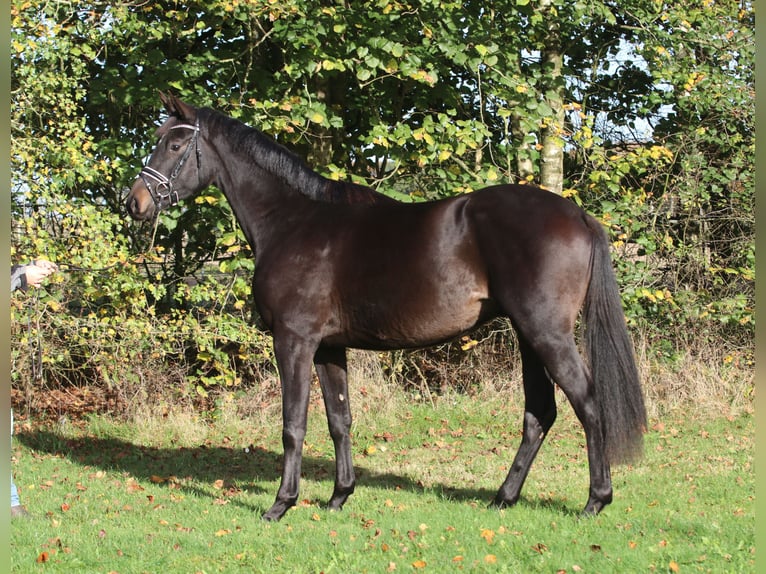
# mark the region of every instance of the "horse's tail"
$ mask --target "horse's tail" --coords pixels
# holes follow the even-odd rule
[[[586,221],[593,232],[592,271],[584,307],[585,329],[585,345],[590,365],[595,395],[603,427],[607,457],[611,463],[631,462],[641,456],[643,449],[643,434],[646,428],[646,411],[632,344],[627,329],[619,291],[611,261],[607,236],[600,223],[588,215]]]

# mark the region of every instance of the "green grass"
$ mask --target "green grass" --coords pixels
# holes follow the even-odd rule
[[[94,417],[82,428],[21,427],[14,442],[16,483],[33,518],[12,521],[11,531],[12,572],[212,573],[217,572],[561,572],[754,572],[755,555],[754,417],[746,413],[735,417],[670,415],[661,421],[653,420],[646,436],[646,456],[637,466],[613,468],[615,500],[599,517],[583,519],[578,516],[587,499],[587,461],[583,434],[568,405],[562,403],[560,417],[533,467],[518,506],[500,511],[486,508],[507,471],[520,438],[521,409],[517,402],[451,397],[426,405],[399,399],[376,408],[363,404],[354,427],[354,460],[358,476],[357,490],[342,512],[328,512],[323,505],[331,493],[334,464],[321,406],[313,405],[304,455],[301,503],[276,524],[262,522],[259,515],[271,505],[278,486],[281,455],[279,423],[270,416],[243,422],[228,414],[211,423],[188,417],[151,418],[134,426]]]

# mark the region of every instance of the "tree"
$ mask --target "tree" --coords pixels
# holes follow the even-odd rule
[[[613,237],[625,303],[632,324],[662,335],[671,327],[681,334],[690,325],[718,325],[729,340],[753,341],[753,6],[731,0],[696,0],[681,5],[652,0],[612,1],[517,0],[513,2],[377,0],[362,7],[341,1],[198,0],[185,2],[101,1],[60,3],[15,0],[12,4],[12,206],[16,230],[12,247],[18,255],[42,253],[88,269],[105,269],[97,282],[90,274],[75,275],[68,284],[69,331],[92,312],[118,328],[136,319],[136,329],[162,340],[162,352],[181,361],[191,358],[194,382],[234,381],[247,353],[269,362],[261,339],[243,335],[249,312],[249,273],[255,264],[226,202],[216,190],[160,216],[155,229],[126,223],[121,199],[153,143],[151,134],[159,118],[158,89],[174,91],[194,104],[212,106],[261,129],[292,149],[329,177],[359,180],[405,202],[438,199],[506,181],[538,183],[572,198],[602,219]],[[92,358],[86,338],[81,338],[82,356]],[[220,352],[238,338],[237,354]],[[202,333],[213,333],[202,342],[189,342]]]

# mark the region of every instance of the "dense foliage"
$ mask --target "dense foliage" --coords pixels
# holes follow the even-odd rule
[[[292,0],[64,2],[12,0],[12,259],[16,261],[43,255],[62,264],[62,271],[46,291],[16,297],[12,306],[14,382],[28,391],[37,384],[98,383],[117,390],[152,381],[165,382],[181,393],[256,380],[271,367],[270,338],[252,327],[249,297],[252,256],[222,195],[216,190],[161,215],[154,226],[129,223],[120,201],[154,142],[152,133],[160,118],[157,90],[172,90],[193,104],[213,106],[275,137],[329,177],[359,180],[403,201],[420,201],[468,192],[493,183],[519,180],[541,184],[572,198],[602,220],[611,233],[628,319],[637,336],[646,336],[653,351],[670,359],[685,351],[714,348],[725,361],[751,361],[754,324],[754,10],[750,2],[698,0],[677,4],[655,0],[606,1],[518,0],[511,2],[377,0],[353,8],[349,2]]]

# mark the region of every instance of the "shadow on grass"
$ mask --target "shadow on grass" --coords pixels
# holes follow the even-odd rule
[[[15,440],[33,451],[67,458],[78,464],[108,471],[125,473],[138,481],[155,482],[166,482],[181,490],[202,497],[217,498],[233,487],[252,494],[276,494],[277,486],[270,491],[257,484],[264,481],[278,482],[281,477],[282,453],[259,447],[252,448],[246,453],[244,449],[220,445],[210,446],[160,448],[135,444],[118,438],[89,436],[74,438],[64,437],[54,432],[42,430],[15,433]],[[449,500],[487,504],[495,497],[495,491],[477,488],[462,488],[449,485],[437,485],[426,489],[417,479],[387,472],[383,474],[355,463],[357,486],[408,491],[418,493],[431,492]],[[335,470],[334,459],[303,455],[302,478],[328,482],[327,497],[331,494]],[[548,499],[527,499],[522,496],[518,504],[534,508],[545,508],[559,514],[577,514],[574,509],[560,501]],[[229,499],[231,503],[260,514],[268,509],[234,496]],[[213,483],[223,479],[223,490],[211,490]],[[210,489],[200,485],[210,484]]]

